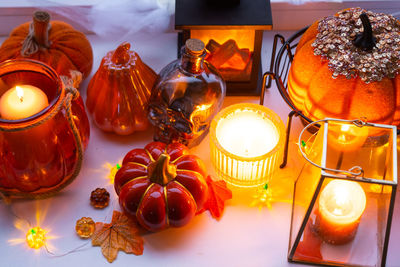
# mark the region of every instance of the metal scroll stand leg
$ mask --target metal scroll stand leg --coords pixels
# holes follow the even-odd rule
[[[263,105],[264,101],[264,100],[265,89],[268,88],[268,90],[271,86],[272,79],[276,78],[275,74],[273,71],[274,64],[276,53],[277,43],[279,39],[283,45],[285,42],[285,40],[283,36],[282,36],[278,34],[274,36],[274,40],[271,58],[270,70],[264,73],[263,76],[262,88],[261,92],[260,101],[260,105]],[[287,125],[286,130],[286,134],[284,151],[282,163],[281,162],[280,168],[284,168],[286,166],[287,162],[288,154],[289,140],[291,129],[292,120],[293,116],[298,116],[299,114],[298,112],[293,110],[288,115]],[[290,49],[287,50],[290,52]],[[267,78],[269,78],[268,80],[267,82]]]
[[[277,46],[278,41],[279,39],[283,45],[285,43],[285,39],[282,35],[278,34],[277,33],[274,37],[273,47],[271,57],[270,68],[271,69],[263,74],[262,89],[260,97],[260,105],[263,105],[264,101],[265,88],[269,88],[268,89],[271,87],[272,79],[275,79],[275,74],[273,71],[275,61]],[[267,78],[269,78],[268,80],[267,82]]]
[[[293,116],[297,116],[296,117],[300,114],[296,111],[292,111],[288,114],[288,118],[286,130],[286,135],[284,151],[282,163],[281,162],[280,168],[284,168],[286,166],[287,162],[288,154],[289,140],[291,129],[292,120]]]
[[[285,144],[283,157],[282,162],[280,166],[280,168],[284,168],[286,166],[287,162],[288,154],[289,140],[291,129],[292,120],[293,116],[299,116],[299,112],[292,110],[288,115],[286,130]],[[275,77],[274,73],[269,72],[265,72],[263,76],[263,86],[260,99],[260,105],[263,105],[264,99],[265,86],[267,77],[271,76],[271,78],[275,78]]]

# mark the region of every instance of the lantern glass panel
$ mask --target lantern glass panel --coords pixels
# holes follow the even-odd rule
[[[355,125],[350,122],[347,123],[341,122],[330,121],[328,126],[326,167],[329,168],[347,170],[355,166],[361,166],[364,171],[364,177],[374,178],[380,180],[386,180],[393,181],[393,130],[390,128],[386,128],[366,126],[360,127]]]
[[[317,187],[319,181],[319,177],[321,174],[321,170],[315,166],[311,164],[305,163],[298,178],[295,183],[293,200],[292,215],[292,219],[290,241],[290,247],[293,247],[296,237],[299,232],[307,211],[307,207],[309,207],[314,193]],[[305,148],[307,151],[310,159],[315,162],[321,163],[321,158],[323,147],[323,134],[319,134],[309,139]]]
[[[253,64],[253,59],[255,39],[255,30],[237,29],[226,29],[220,30],[209,29],[205,30],[191,30],[190,34],[192,38],[200,39],[206,44],[207,52],[206,60],[213,64],[218,69],[225,80],[232,81],[250,81]]]
[[[397,184],[396,133],[394,126],[390,126],[370,124],[358,126],[350,122],[330,121],[322,124],[318,134],[309,139],[303,147],[308,159],[320,167],[306,162],[295,183],[288,257],[290,261],[303,262],[325,265],[344,266],[379,266],[385,263],[395,196]],[[364,175],[347,175],[343,172],[335,172],[328,169],[349,170],[357,165],[364,170]],[[351,144],[347,148],[344,144]]]
[[[385,192],[378,192],[374,193],[369,190],[371,184],[367,183],[344,180],[339,180],[358,184],[366,194],[366,206],[359,220],[355,220],[343,226],[337,224],[321,212],[321,192],[323,192],[328,184],[339,179],[325,178],[315,203],[312,208],[298,246],[293,256],[293,260],[298,261],[309,261],[324,264],[331,264],[357,266],[375,266],[382,258],[382,250],[386,229],[387,216],[390,202],[391,190],[391,186],[385,186]],[[331,214],[341,213],[333,209]]]

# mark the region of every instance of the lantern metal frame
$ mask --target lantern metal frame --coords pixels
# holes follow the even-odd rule
[[[351,121],[347,120],[326,118],[326,119],[313,122],[307,125],[300,134],[298,141],[299,149],[302,155],[308,162],[304,163],[313,165],[321,170],[318,183],[314,191],[310,202],[306,210],[304,217],[301,221],[301,225],[298,232],[295,235],[295,240],[292,246],[292,237],[294,216],[296,187],[298,180],[296,180],[294,194],[293,198],[290,231],[288,253],[288,261],[304,263],[315,265],[336,266],[361,266],[332,262],[315,262],[311,261],[294,259],[294,255],[307,226],[318,197],[321,192],[322,186],[326,179],[337,179],[353,181],[360,183],[367,183],[376,184],[384,186],[391,186],[390,201],[388,209],[385,233],[382,249],[380,266],[385,266],[390,234],[397,188],[397,130],[396,126],[370,123],[366,123],[359,120],[355,120]],[[365,177],[362,167],[358,166],[354,166],[348,170],[344,170],[327,168],[326,164],[327,160],[328,124],[329,121],[352,123],[359,127],[368,126],[377,127],[391,130],[392,134],[392,149],[391,154],[393,163],[392,168],[392,181]],[[318,165],[307,157],[302,148],[302,137],[304,132],[316,124],[324,125],[323,130],[321,165]],[[344,155],[342,151],[341,157]]]

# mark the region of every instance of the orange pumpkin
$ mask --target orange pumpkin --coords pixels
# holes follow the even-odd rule
[[[147,108],[151,90],[156,79],[157,75],[151,68],[142,61],[137,53],[130,50],[130,44],[124,41],[116,50],[108,52],[103,58],[99,68],[92,78],[88,86],[86,105],[89,111],[93,116],[94,122],[100,129],[110,132],[114,132],[120,135],[126,135],[134,133],[136,131],[142,131],[148,128],[149,124],[147,117]]]
[[[327,117],[346,119],[356,119],[363,118],[370,122],[400,125],[400,78],[397,74],[400,55],[400,23],[392,16],[380,13],[375,13],[358,8],[344,9],[333,16],[325,18],[312,24],[302,37],[297,47],[288,78],[288,92],[295,106],[312,120],[318,120]]]
[[[46,12],[38,11],[34,13],[32,23],[28,22],[16,27],[10,34],[9,38],[4,41],[0,48],[0,62],[10,59],[27,58],[38,60],[48,64],[56,70],[61,75],[65,75],[69,76],[71,70],[77,70],[81,72],[84,78],[87,77],[91,70],[93,62],[93,54],[91,46],[84,34],[76,30],[68,24],[60,21],[52,21],[50,24],[50,15]]]

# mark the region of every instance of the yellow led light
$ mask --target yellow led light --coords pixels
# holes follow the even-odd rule
[[[39,227],[30,228],[26,235],[26,241],[29,247],[31,248],[38,249],[44,245],[45,243],[46,238],[45,235],[47,232],[43,229]]]

